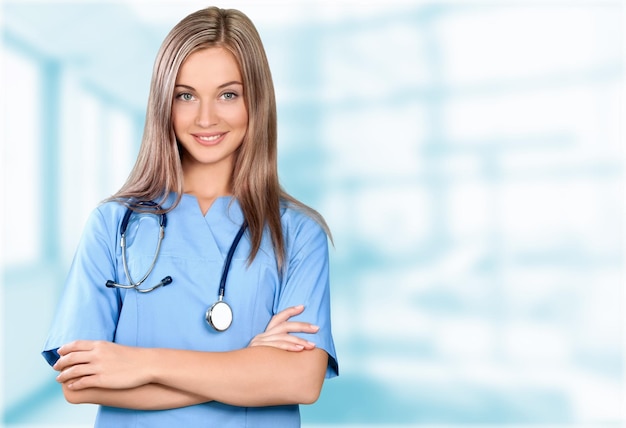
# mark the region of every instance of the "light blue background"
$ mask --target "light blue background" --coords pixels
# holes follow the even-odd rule
[[[280,174],[286,189],[324,214],[335,236],[332,264],[333,321],[342,376],[327,382],[317,404],[303,407],[304,426],[445,426],[488,425],[620,426],[625,422],[623,304],[623,75],[624,11],[620,1],[366,1],[216,2],[245,11],[257,25],[266,46],[275,81],[279,106]],[[52,372],[39,354],[68,266],[88,211],[122,184],[132,165],[140,142],[152,64],[161,41],[174,24],[208,2],[51,2],[3,1],[2,6],[2,193],[2,395],[4,424],[9,427],[90,426],[95,406],[72,406],[64,402]]]

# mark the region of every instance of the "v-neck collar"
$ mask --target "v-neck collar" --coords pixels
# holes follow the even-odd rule
[[[187,194],[183,194],[181,200],[182,208],[191,213],[195,212],[197,215],[202,216],[212,238],[213,244],[224,259],[233,241],[243,222],[243,214],[237,199],[232,196],[224,196],[216,198],[204,216],[202,213],[197,198],[193,195]]]

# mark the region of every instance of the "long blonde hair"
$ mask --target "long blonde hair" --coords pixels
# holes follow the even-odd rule
[[[183,175],[179,148],[172,126],[172,104],[175,82],[180,66],[192,52],[211,47],[222,47],[231,52],[237,61],[243,80],[245,100],[249,117],[247,132],[241,145],[236,153],[232,178],[232,192],[239,202],[248,225],[251,242],[250,263],[260,248],[264,227],[269,229],[279,269],[285,264],[285,246],[280,217],[280,205],[282,200],[305,212],[317,221],[330,237],[329,229],[321,215],[285,192],[279,184],[277,168],[277,120],[275,95],[269,64],[259,35],[254,25],[247,16],[238,10],[210,7],[190,14],[178,23],[165,38],[155,60],[148,102],[143,138],[136,162],[127,180],[118,192],[107,200],[123,201],[130,199],[153,200],[163,204],[170,192],[177,192],[177,198],[171,206],[164,208],[166,212],[172,210],[180,201],[183,191]]]

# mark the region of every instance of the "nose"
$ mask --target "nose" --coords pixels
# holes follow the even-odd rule
[[[217,118],[216,109],[211,102],[200,102],[196,118],[196,125],[206,128],[211,126],[217,123]]]

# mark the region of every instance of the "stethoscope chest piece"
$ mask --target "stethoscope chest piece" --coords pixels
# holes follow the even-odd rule
[[[232,322],[233,318],[233,313],[231,307],[227,303],[220,299],[209,308],[206,313],[206,319],[209,324],[216,330],[221,332],[227,330],[230,326]]]
[[[229,328],[233,320],[233,312],[230,306],[223,300],[225,292],[226,282],[229,268],[233,258],[235,250],[248,224],[244,221],[229,249],[224,265],[222,273],[218,295],[218,301],[213,304],[207,311],[205,317],[207,322],[218,332],[223,332]]]

